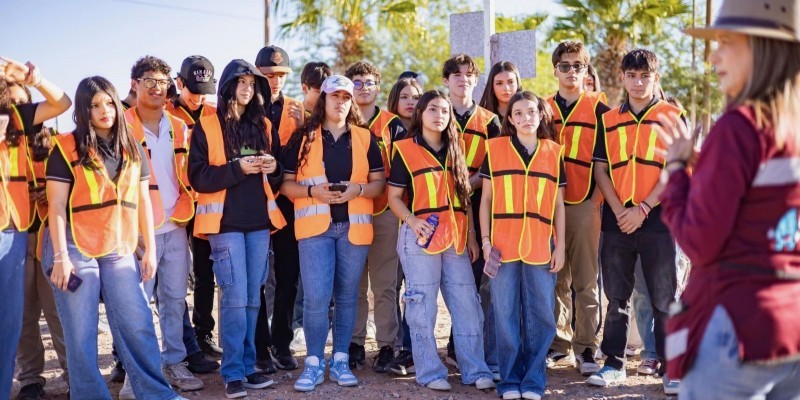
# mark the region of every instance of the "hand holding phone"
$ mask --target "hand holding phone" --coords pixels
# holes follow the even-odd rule
[[[67,290],[73,293],[79,288],[83,281],[80,277],[79,277],[73,272],[71,272],[67,285]],[[53,269],[51,266],[46,272],[48,279],[51,277]]]
[[[335,191],[343,193],[347,190],[348,185],[343,183],[333,183],[335,184],[331,184],[328,188],[329,191]]]

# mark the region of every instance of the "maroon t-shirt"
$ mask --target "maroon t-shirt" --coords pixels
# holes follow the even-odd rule
[[[684,171],[673,172],[662,196],[663,219],[678,243],[692,261],[692,273],[682,299],[693,319],[694,328],[704,327],[711,312],[718,305],[722,305],[732,319],[740,344],[740,357],[745,361],[774,360],[796,357],[800,352],[800,232],[798,228],[798,210],[800,206],[800,150],[790,143],[779,149],[770,130],[757,130],[751,108],[741,107],[726,112],[715,125],[704,144],[697,164],[691,177]],[[690,334],[689,347],[700,342],[704,328]]]

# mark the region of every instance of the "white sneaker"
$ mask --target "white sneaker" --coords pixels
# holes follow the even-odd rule
[[[529,391],[527,391],[522,393],[522,398],[525,399],[537,400],[541,400],[542,396],[537,393]]]
[[[129,379],[127,373],[122,387],[119,393],[119,400],[137,400],[132,390]]]
[[[495,384],[493,380],[490,378],[481,377],[483,378],[478,378],[475,383],[476,388],[480,390],[486,390],[490,389],[495,388]]]
[[[203,389],[204,385],[203,381],[195,377],[187,368],[187,362],[182,362],[169,366],[162,367],[162,372],[166,380],[173,386],[178,388],[182,391],[194,391]]]
[[[502,399],[507,400],[514,400],[521,399],[521,395],[519,391],[515,390],[509,390],[505,392],[504,392],[502,396]]]
[[[290,345],[290,350],[297,352],[306,350],[306,344],[303,327],[298,328],[294,329],[294,337]]]
[[[426,387],[433,390],[442,391],[447,391],[451,390],[451,386],[447,381],[446,379],[437,379],[427,384]]]

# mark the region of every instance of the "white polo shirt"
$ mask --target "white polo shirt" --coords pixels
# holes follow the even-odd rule
[[[175,166],[172,134],[170,136],[171,124],[166,114],[163,114],[159,125],[159,131],[157,135],[144,127],[145,136],[147,147],[150,153],[151,161],[151,174],[155,176],[158,184],[161,200],[165,215],[167,219],[162,226],[155,230],[156,235],[163,234],[178,228],[176,224],[169,219],[174,212],[180,194],[179,189],[180,185]]]

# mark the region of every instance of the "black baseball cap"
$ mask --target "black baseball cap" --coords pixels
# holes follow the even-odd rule
[[[212,64],[207,58],[197,55],[186,57],[182,63],[179,75],[187,89],[194,94],[201,94],[210,95],[216,93],[215,85],[216,81],[214,78],[214,68]]]
[[[255,65],[262,73],[279,72],[291,73],[292,71],[290,65],[289,55],[281,48],[276,46],[267,46],[260,50],[256,57]]]

